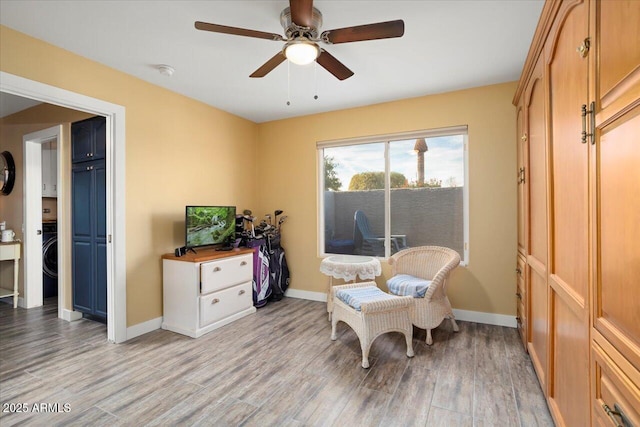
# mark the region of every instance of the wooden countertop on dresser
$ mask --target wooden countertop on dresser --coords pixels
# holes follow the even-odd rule
[[[214,249],[209,248],[205,249],[195,249],[196,253],[190,252],[181,257],[176,257],[173,253],[169,253],[162,255],[162,259],[196,263],[219,259],[245,254],[249,254],[254,252],[254,248],[236,248],[229,251],[217,251]]]

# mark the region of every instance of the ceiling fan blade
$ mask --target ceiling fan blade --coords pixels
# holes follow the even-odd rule
[[[281,52],[279,52],[275,55],[259,68],[249,76],[253,78],[258,78],[263,77],[274,69],[286,59],[285,55]]]
[[[338,60],[326,51],[322,49],[320,54],[316,60],[316,62],[340,80],[344,80],[352,76],[354,73]]]
[[[324,31],[321,35],[321,39],[333,44],[389,38],[402,37],[404,33],[404,20],[391,21],[337,29]]]
[[[278,34],[246,29],[215,24],[208,23],[197,21],[195,24],[195,28],[199,30],[242,36],[265,39],[276,41],[284,41],[284,38]]]
[[[308,27],[312,27],[313,4],[313,0],[290,0],[291,20],[299,26]]]

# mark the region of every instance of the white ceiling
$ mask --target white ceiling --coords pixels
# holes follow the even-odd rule
[[[193,27],[196,20],[283,34],[278,17],[289,1],[243,1],[58,1],[4,1],[0,3],[0,23],[121,71],[256,122],[261,122],[509,81],[518,80],[543,4],[543,0],[348,1],[318,0],[313,5],[323,13],[323,30],[400,19],[405,21],[405,35],[401,38],[323,46],[356,74],[350,78],[340,82],[321,67],[282,64],[264,78],[254,79],[247,77],[282,48],[283,42],[198,31]],[[156,70],[158,64],[168,64],[176,70],[172,78],[162,75]]]
[[[2,118],[15,113],[32,107],[39,104],[41,102],[30,99],[21,97],[6,93],[0,93],[0,118]]]

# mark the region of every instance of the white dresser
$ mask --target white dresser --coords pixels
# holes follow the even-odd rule
[[[209,250],[197,250],[197,254],[189,253],[182,257],[176,257],[172,254],[163,255],[163,319],[162,328],[195,338],[257,311],[253,305],[252,288],[253,266],[253,249],[237,249],[225,252]]]

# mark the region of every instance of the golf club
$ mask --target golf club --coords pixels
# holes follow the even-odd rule
[[[284,223],[287,217],[288,216],[282,216],[278,222],[278,234],[280,234],[281,227],[282,223]]]
[[[275,210],[274,213],[274,225],[277,224],[278,219],[276,218],[284,212],[281,210]]]
[[[253,223],[254,219],[250,214],[246,214],[243,216],[244,220],[248,221],[251,225],[251,234],[254,239],[255,237],[255,230],[254,225]],[[245,212],[247,212],[246,210]]]

